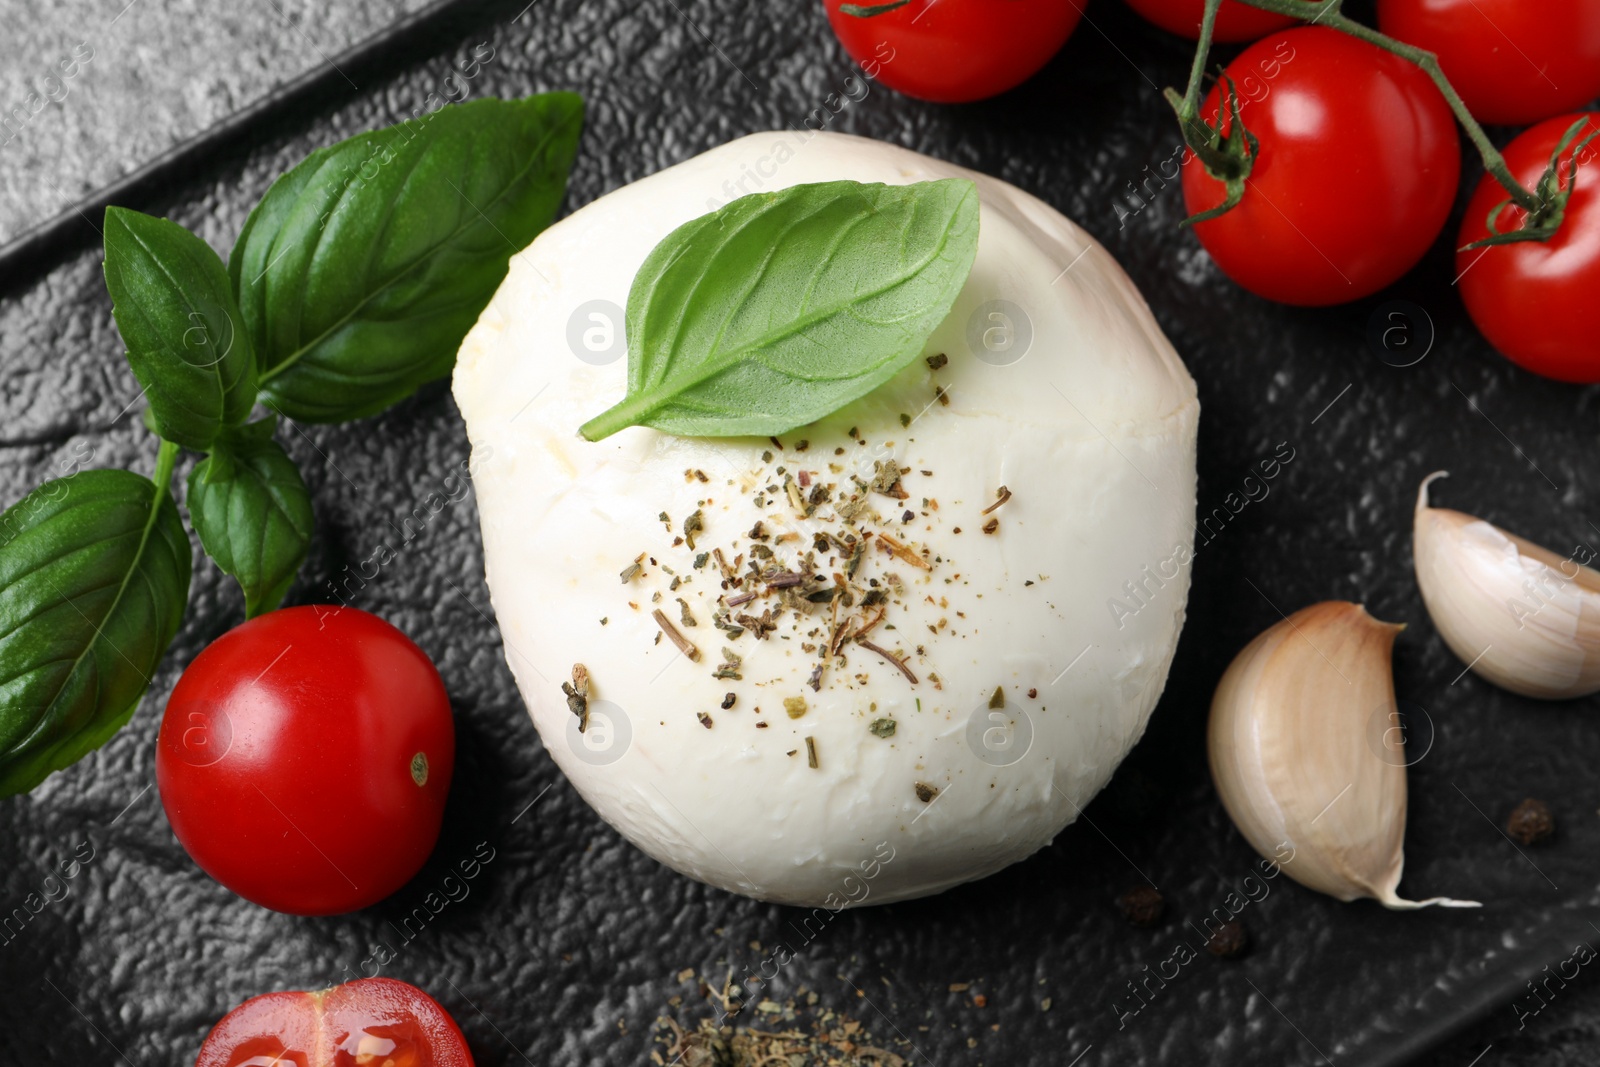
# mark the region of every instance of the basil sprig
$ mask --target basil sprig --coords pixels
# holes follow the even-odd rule
[[[193,550],[169,488],[181,446],[204,454],[188,477],[187,510],[204,551],[243,588],[247,618],[278,606],[306,557],[314,524],[310,496],[296,466],[273,437],[279,412],[304,421],[331,421],[372,415],[450,371],[460,342],[506,273],[509,258],[550,222],[562,198],[583,118],[580,98],[554,92],[515,101],[487,100],[451,107],[320,150],[276,182],[250,216],[227,268],[204,241],[175,223],[113,206],[105,218],[105,277],[130,364],[149,402],[144,422],[161,437],[153,480],[122,470],[87,471],[44,484],[0,515],[0,795],[26,791],[107,741],[131,717],[184,617]],[[258,398],[274,413],[250,423]]]
[[[595,441],[635,424],[686,436],[772,435],[789,431],[830,414],[881,385],[914,360],[953,305],[974,263],[979,229],[978,192],[969,179],[949,179],[898,186],[837,181],[746,196],[674,230],[651,252],[634,278],[627,305],[628,380],[625,399],[580,427],[584,437]]]

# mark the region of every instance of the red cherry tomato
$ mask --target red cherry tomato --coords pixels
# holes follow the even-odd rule
[[[219,1021],[204,1041],[195,1067],[420,1067],[474,1067],[467,1043],[453,1019],[439,1004],[417,987],[390,978],[361,979],[322,991],[270,993],[247,1000]]]
[[[1583,107],[1600,94],[1600,3],[1587,0],[1379,0],[1379,26],[1385,34],[1435,53],[1442,70],[1476,119],[1486,123],[1525,125]]]
[[[418,871],[436,842],[453,767],[454,727],[446,690],[429,658],[395,627],[361,610],[320,607],[284,608],[247,622],[214,641],[188,667],[169,698],[158,740],[155,776],[173,832],[196,863],[222,885],[265,908],[301,915],[337,914],[366,907],[392,894]]]
[[[1248,6],[1235,0],[1222,0],[1214,26],[1213,40],[1217,42],[1239,42],[1255,40],[1269,33],[1294,25],[1299,20]],[[1146,19],[1165,30],[1194,40],[1198,38],[1206,0],[1127,0],[1129,6]]]
[[[871,16],[852,15],[843,10],[857,6],[838,0],[823,0],[829,23],[846,51],[868,77],[908,95],[935,102],[969,102],[993,96],[1018,85],[1042,68],[1067,40],[1079,21],[1081,0],[911,0],[891,10]],[[862,0],[861,7],[879,7],[881,0]]]
[[[1476,326],[1499,351],[1524,368],[1558,380],[1579,383],[1600,382],[1600,140],[1583,150],[1560,229],[1546,242],[1529,241],[1457,252],[1456,267],[1463,299]],[[1532,189],[1566,130],[1581,116],[1574,114],[1548,120],[1523,132],[1502,153],[1511,172],[1524,186]],[[1488,235],[1487,213],[1508,198],[1504,187],[1485,174],[1468,205],[1457,243],[1462,247]],[[1600,113],[1589,114],[1590,123],[1562,157],[1563,186],[1572,180],[1572,148],[1600,126]],[[1525,212],[1513,205],[1497,217],[1497,229],[1503,233],[1520,227]]]
[[[1261,143],[1241,204],[1221,216],[1195,225],[1196,234],[1221,269],[1243,287],[1273,301],[1310,306],[1337,304],[1364,297],[1396,280],[1418,261],[1442,229],[1451,208],[1459,176],[1460,154],[1454,118],[1442,96],[1419,67],[1365,42],[1324,27],[1300,27],[1250,45],[1227,68],[1243,100],[1242,121]],[[1226,190],[1195,158],[1187,159],[1182,176],[1185,204],[1192,215],[1224,202]],[[1208,118],[1216,115],[1220,92],[1214,87],[1202,111]]]

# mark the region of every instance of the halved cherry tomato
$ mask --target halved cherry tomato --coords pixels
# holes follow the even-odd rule
[[[371,905],[395,892],[420,869],[437,840],[454,762],[454,726],[446,690],[428,656],[390,623],[354,608],[310,606],[281,609],[253,619],[218,638],[190,663],[169,698],[158,740],[155,771],[163,805],[178,840],[202,869],[240,896],[274,910],[304,915],[339,914]]]
[[[1295,24],[1297,19],[1251,7],[1236,0],[1222,0],[1213,30],[1213,41],[1224,43],[1250,41]],[[1127,0],[1129,6],[1149,21],[1166,30],[1194,40],[1198,39],[1206,0]]]
[[[1455,119],[1441,94],[1420,67],[1366,42],[1325,27],[1302,27],[1263,39],[1246,49],[1226,68],[1244,99],[1242,121],[1259,139],[1259,149],[1241,202],[1226,214],[1194,225],[1195,233],[1221,269],[1244,288],[1271,300],[1298,305],[1331,305],[1365,297],[1396,280],[1418,261],[1441,231],[1452,206],[1459,177],[1460,151]],[[1223,203],[1227,189],[1192,157],[1183,165],[1183,194],[1190,215]],[[1210,119],[1219,111],[1219,88],[1214,86],[1201,112]]]
[[[1442,70],[1475,118],[1484,123],[1525,125],[1583,107],[1600,94],[1600,4],[1592,0],[1379,0],[1378,25],[1385,34],[1435,53]]]
[[[997,95],[1028,79],[1056,54],[1080,21],[1082,0],[862,0],[858,3],[824,0],[828,21],[848,54],[860,65],[868,80],[875,79],[904,94],[935,102],[969,102]],[[869,15],[849,13],[880,9],[881,13]]]
[[[200,1050],[195,1067],[473,1067],[473,1057],[459,1028],[444,1008],[419,988],[390,978],[363,979],[316,992],[277,992],[254,997],[229,1012],[210,1032]]]
[[[1501,353],[1528,370],[1557,380],[1580,383],[1600,382],[1600,139],[1581,152],[1575,180],[1572,169],[1573,148],[1600,126],[1600,113],[1594,113],[1562,158],[1562,185],[1572,188],[1561,225],[1549,241],[1529,241],[1458,251],[1455,263],[1462,297],[1476,326]],[[1502,153],[1511,172],[1526,188],[1533,188],[1563,135],[1582,115],[1574,114],[1551,119],[1520,134]],[[1457,242],[1462,247],[1488,236],[1487,220],[1490,210],[1507,199],[1506,189],[1485,174],[1468,205]],[[1497,215],[1497,230],[1505,233],[1519,228],[1524,218],[1523,210],[1512,205]]]

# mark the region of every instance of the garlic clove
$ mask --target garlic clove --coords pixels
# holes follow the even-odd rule
[[[1515,693],[1541,699],[1575,698],[1600,691],[1600,573],[1580,563],[1576,556],[1594,557],[1586,547],[1568,559],[1473,516],[1428,505],[1428,485],[1448,472],[1431,473],[1419,486],[1414,519],[1413,549],[1417,581],[1433,623],[1452,651],[1484,679]]]
[[[1407,800],[1406,764],[1391,671],[1392,643],[1402,627],[1373,619],[1360,604],[1331,600],[1306,607],[1260,634],[1238,654],[1218,684],[1211,710],[1207,740],[1213,777],[1227,812],[1252,846],[1302,884],[1343,901],[1370,897],[1395,910],[1431,905],[1478,906],[1441,897],[1414,903],[1399,897]]]

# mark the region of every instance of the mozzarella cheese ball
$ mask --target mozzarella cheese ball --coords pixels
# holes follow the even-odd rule
[[[608,194],[550,228],[512,259],[506,279],[461,347],[453,385],[469,434],[489,586],[507,660],[547,751],[600,817],[649,855],[691,878],[764,900],[832,908],[918,897],[990,874],[1039,850],[1078,815],[1137,741],[1162,690],[1183,621],[1196,495],[1197,390],[1130,279],[1091,237],[1043,202],[1006,183],[901,148],[845,135],[787,131],[750,135]],[[671,230],[739,195],[822,181],[909,183],[951,177],[974,180],[980,199],[980,241],[972,274],[921,356],[885,385],[820,421],[773,438],[684,438],[637,426],[590,443],[576,429],[625,395],[627,362],[622,313],[638,266]]]

